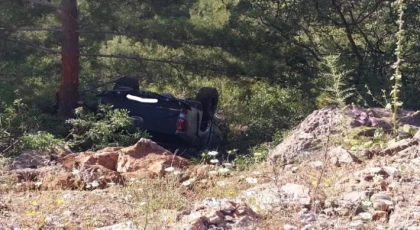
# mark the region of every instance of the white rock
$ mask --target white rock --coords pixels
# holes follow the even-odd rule
[[[311,201],[311,197],[309,195],[309,188],[306,188],[308,187],[302,185],[296,184],[287,183],[280,188],[280,193],[285,196],[284,198],[292,202],[297,202],[304,206],[306,206],[310,205]]]
[[[387,174],[393,177],[393,178],[400,177],[401,175],[401,171],[398,169],[394,167],[387,166],[383,167],[383,168]]]
[[[332,149],[328,152],[328,154],[330,157],[330,162],[334,164],[341,163],[352,163],[355,161],[355,157],[348,151],[340,146],[337,147]]]
[[[360,202],[368,199],[367,196],[367,192],[365,191],[351,191],[353,192],[348,192],[341,195],[341,196],[337,201],[338,206],[342,208],[351,208],[354,206],[359,204]]]
[[[313,168],[320,168],[324,165],[323,162],[319,161],[312,161],[314,162],[310,162],[309,165]]]
[[[416,164],[414,165],[420,166],[420,157],[418,157],[416,158],[411,160],[411,163]]]
[[[298,228],[292,225],[286,224],[283,226],[283,230],[297,230]]]
[[[113,225],[99,228],[95,228],[94,230],[129,230],[133,229],[134,226],[133,226],[132,222],[128,221],[130,222],[126,222]]]
[[[363,213],[359,213],[359,215],[362,221],[371,221],[372,219],[372,214],[368,212],[361,212]]]
[[[392,199],[391,195],[386,193],[376,193],[372,195],[370,199],[373,202],[377,200],[386,200],[391,201]]]

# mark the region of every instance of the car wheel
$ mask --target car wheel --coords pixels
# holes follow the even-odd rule
[[[131,88],[135,90],[139,90],[140,87],[139,84],[138,80],[134,78],[125,76],[123,77],[122,77],[116,81],[115,80],[114,90],[122,87],[126,87]]]
[[[203,109],[203,116],[202,120],[207,121],[212,119],[217,109],[219,98],[219,94],[217,90],[217,89],[209,87],[204,87],[199,90],[195,100],[201,102]]]

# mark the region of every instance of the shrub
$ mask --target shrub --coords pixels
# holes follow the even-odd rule
[[[94,150],[110,146],[124,146],[132,144],[138,139],[142,137],[150,137],[147,133],[136,128],[132,119],[128,115],[128,110],[112,109],[112,106],[108,105],[99,105],[97,113],[88,112],[80,107],[75,110],[76,118],[67,120],[67,123],[71,124],[72,126],[69,137],[69,144],[79,150],[85,150],[87,149]]]
[[[55,137],[55,136],[50,133],[43,131],[39,131],[35,134],[27,134],[23,136],[21,138],[24,148],[31,149],[36,149],[49,152],[53,151],[55,147],[60,147],[65,145],[65,143],[64,139],[60,139]]]

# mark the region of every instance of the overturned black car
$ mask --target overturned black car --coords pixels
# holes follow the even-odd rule
[[[201,88],[194,99],[187,98],[183,99],[177,98],[169,94],[161,94],[153,92],[141,90],[136,79],[129,77],[122,77],[111,82],[115,84],[111,90],[106,90],[96,94],[99,104],[110,104],[117,109],[126,109],[129,113],[129,115],[140,129],[147,131],[155,142],[171,150],[186,148],[192,148],[197,150],[212,149],[217,149],[223,139],[220,130],[214,123],[214,118],[218,104],[219,96],[217,89],[208,87]]]

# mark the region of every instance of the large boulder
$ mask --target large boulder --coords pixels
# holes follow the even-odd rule
[[[287,163],[300,156],[308,156],[304,153],[317,153],[322,146],[322,141],[325,140],[326,134],[335,134],[345,130],[349,130],[360,127],[365,127],[360,135],[373,135],[376,128],[381,128],[386,132],[392,132],[392,126],[390,122],[392,114],[387,110],[380,108],[376,108],[366,109],[353,106],[347,106],[342,109],[333,106],[329,106],[315,111],[311,114],[292,131],[286,139],[272,150],[269,156],[269,163]],[[420,117],[419,112],[400,111],[397,116],[399,125],[407,125],[412,128],[419,130],[420,124]],[[398,146],[398,150],[402,150],[407,147],[413,144],[417,144],[417,142],[411,141],[405,141],[410,143],[410,145]],[[388,151],[386,152],[393,152],[394,148]]]
[[[120,150],[118,160],[116,166],[116,170],[121,173],[130,172],[145,172],[146,174],[151,173],[158,175],[162,175],[166,172],[165,169],[171,167],[182,169],[184,169],[191,165],[191,162],[181,157],[176,156],[154,142],[147,139],[142,139],[134,145]]]
[[[321,143],[321,139],[327,132],[331,131],[331,127],[336,127],[342,124],[342,118],[340,111],[335,107],[327,107],[315,111],[310,115],[290,133],[288,137],[270,153],[269,157],[270,163],[284,163],[295,157],[300,154],[310,149],[315,147]]]
[[[182,170],[190,166],[191,162],[181,157],[174,155],[151,140],[142,138],[135,144],[131,146],[123,148],[110,147],[94,152],[85,152],[69,154],[56,160],[57,164],[54,166],[35,168],[29,168],[17,169],[10,171],[16,183],[30,183],[40,185],[39,188],[56,188],[57,186],[63,188],[80,188],[80,186],[91,189],[107,187],[110,184],[122,184],[127,178],[136,177],[152,177],[161,176],[176,169]],[[59,180],[51,181],[46,184],[47,178],[62,178]],[[172,170],[164,170],[170,168]],[[56,185],[51,184],[56,182]]]

